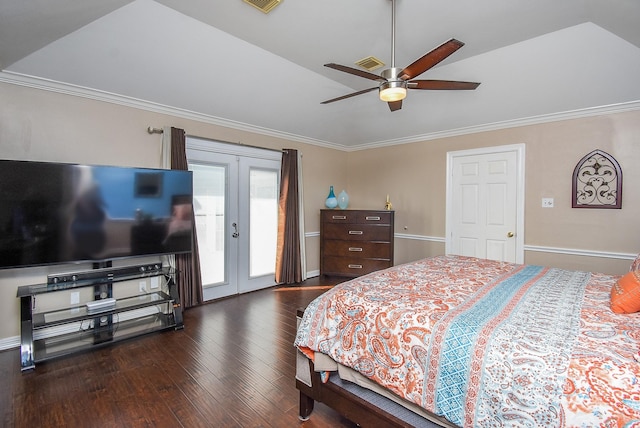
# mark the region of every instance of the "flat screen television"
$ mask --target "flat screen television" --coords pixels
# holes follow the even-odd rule
[[[0,160],[0,269],[90,261],[108,261],[121,258],[191,252],[192,246],[193,216],[192,203],[192,172],[186,171],[108,166],[98,166],[28,161]]]

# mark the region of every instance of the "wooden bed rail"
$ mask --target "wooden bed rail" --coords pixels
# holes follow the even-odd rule
[[[378,427],[383,426],[393,428],[413,428],[413,426],[384,411],[359,397],[331,382],[323,383],[318,372],[314,370],[313,364],[310,360],[309,364],[313,388],[296,379],[296,387],[300,391],[299,416],[300,420],[308,420],[313,410],[315,401],[321,402],[333,409],[349,420],[363,427]]]

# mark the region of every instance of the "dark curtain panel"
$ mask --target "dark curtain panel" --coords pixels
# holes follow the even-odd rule
[[[203,296],[196,230],[195,229],[195,218],[193,224],[193,233],[192,254],[175,254],[178,287],[181,303],[184,309],[201,304],[203,301]],[[186,138],[184,130],[171,127],[171,169],[182,170],[188,170],[188,164],[186,154]]]
[[[277,251],[275,279],[277,283],[287,284],[302,282],[302,265],[300,253],[300,223],[298,169],[298,151],[293,149],[284,149],[282,158],[278,221]]]

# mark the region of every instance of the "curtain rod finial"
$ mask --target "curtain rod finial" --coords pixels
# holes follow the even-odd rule
[[[155,128],[151,126],[150,125],[147,129],[147,132],[150,134],[158,133],[162,134],[163,133],[163,129],[159,128]]]

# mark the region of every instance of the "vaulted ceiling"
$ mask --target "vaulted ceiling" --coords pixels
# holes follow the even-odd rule
[[[322,101],[374,86],[375,82],[322,66],[333,62],[357,68],[356,61],[373,55],[391,66],[391,0],[284,0],[267,15],[241,0],[0,0],[0,81],[63,89],[67,92],[136,105],[219,124],[347,150],[422,140],[436,137],[597,112],[640,108],[640,2],[633,0],[483,0],[396,0],[396,67],[404,67],[448,39],[456,38],[466,45],[418,78],[482,82],[475,91],[410,91],[401,110],[392,113],[375,91],[322,106]]]

